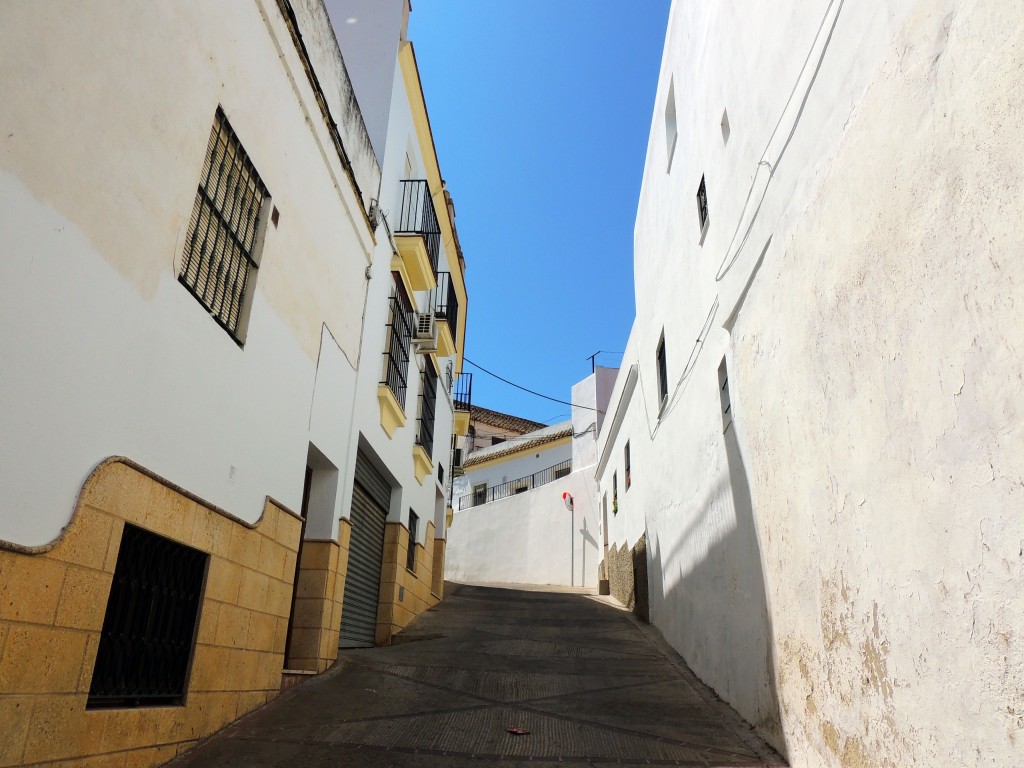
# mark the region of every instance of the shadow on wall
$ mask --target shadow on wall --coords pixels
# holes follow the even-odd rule
[[[655,591],[655,603],[664,606],[659,620],[673,644],[682,641],[677,648],[695,673],[756,728],[759,734],[787,759],[774,666],[772,622],[768,607],[766,587],[747,474],[738,445],[735,427],[730,425],[724,436],[728,467],[728,483],[724,477],[720,491],[730,493],[735,512],[736,527],[708,550],[706,555],[665,593],[665,571],[677,571],[689,538],[700,535],[700,525],[692,526],[677,545],[667,552],[657,546],[657,540],[650,550],[649,565],[651,572],[649,588]],[[716,500],[710,497],[704,502],[707,508]],[[702,509],[701,519],[709,514],[710,509]]]

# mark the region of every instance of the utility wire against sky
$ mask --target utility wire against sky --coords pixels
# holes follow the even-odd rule
[[[574,403],[545,395],[515,383],[501,376],[490,371],[471,360],[467,357],[463,357],[465,361],[479,370],[511,386],[541,398],[577,408],[598,412],[604,412],[599,409]]]

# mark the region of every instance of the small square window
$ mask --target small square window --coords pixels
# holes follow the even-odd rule
[[[186,236],[179,280],[240,345],[244,343],[259,264],[259,253],[269,205],[269,194],[231,127],[222,109],[218,108],[209,140],[198,189]]]
[[[416,545],[418,533],[418,517],[416,513],[410,509],[409,516],[409,538],[407,552],[406,568],[410,571],[415,573],[416,559]]]
[[[706,189],[705,178],[702,176],[697,193],[697,206],[700,229],[700,241],[702,244],[708,229],[709,219],[708,201]]]
[[[668,387],[666,354],[664,333],[658,344],[656,356],[657,364],[659,414],[663,411],[667,403]]]

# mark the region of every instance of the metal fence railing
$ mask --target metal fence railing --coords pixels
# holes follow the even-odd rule
[[[402,201],[398,225],[395,235],[420,235],[424,237],[427,252],[433,274],[436,278],[438,272],[441,234],[436,212],[427,180],[402,180]]]
[[[531,490],[566,476],[571,473],[571,459],[560,463],[530,475],[490,487],[485,486],[474,488],[471,493],[462,496],[459,500],[459,510],[482,505],[494,501]]]

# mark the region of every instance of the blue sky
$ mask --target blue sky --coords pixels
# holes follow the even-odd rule
[[[455,201],[459,234],[466,258],[469,299],[466,357],[508,379],[553,397],[569,400],[571,386],[591,372],[587,357],[598,350],[622,353],[633,317],[632,254],[633,229],[670,0],[414,0],[408,34],[415,48],[442,171]],[[464,370],[473,373],[473,403],[549,423],[568,418],[568,407],[527,395],[482,373],[467,363]],[[597,363],[618,367],[620,354],[602,354]]]

